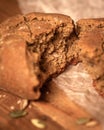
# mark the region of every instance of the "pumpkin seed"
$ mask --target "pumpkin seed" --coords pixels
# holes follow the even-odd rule
[[[91,119],[92,118],[83,117],[82,118],[78,118],[76,122],[78,125],[82,125],[88,123]]]
[[[13,118],[19,118],[24,116],[27,115],[27,112],[22,110],[16,110],[11,112],[10,111],[10,116]]]
[[[91,121],[90,121],[87,123],[86,124],[87,127],[93,127],[97,125],[99,123],[97,121],[93,120]]]
[[[45,123],[42,121],[38,119],[31,119],[31,123],[38,128],[43,129],[46,127]]]

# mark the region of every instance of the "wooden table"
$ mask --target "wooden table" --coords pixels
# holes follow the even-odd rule
[[[13,108],[14,109],[20,109],[21,101],[22,99],[14,95],[12,95],[3,91],[0,91],[0,130],[39,130],[39,128],[38,128],[31,123],[31,119],[38,119],[43,121],[45,125],[45,130],[101,130],[101,128],[100,124],[97,125],[93,127],[88,127],[85,125],[79,125],[75,122],[80,118],[85,117],[93,117],[82,108],[77,105],[70,100],[65,94],[62,90],[59,89],[57,85],[53,82],[51,82],[47,85],[43,87],[41,99],[37,101],[31,101],[29,105],[26,110],[29,113],[24,117],[16,119],[11,118],[10,115],[9,115]],[[1,22],[9,17],[19,13],[20,15],[21,13],[21,12],[16,1],[14,0],[0,0],[0,22]]]

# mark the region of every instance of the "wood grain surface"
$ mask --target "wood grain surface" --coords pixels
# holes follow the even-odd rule
[[[10,113],[12,110],[13,109],[20,109],[20,105],[19,101],[22,101],[22,99],[13,95],[9,93],[3,92],[5,91],[0,90],[0,130],[39,130],[39,128],[38,128],[31,123],[31,119],[37,119],[42,120],[45,124],[45,130],[101,130],[101,126],[98,121],[98,124],[92,127],[88,127],[85,125],[78,125],[76,122],[78,119],[83,117],[90,118],[88,117],[94,118],[87,112],[82,108],[77,105],[68,98],[63,91],[59,89],[57,85],[53,82],[49,82],[42,90],[42,95],[39,101],[31,101],[29,105],[26,110],[29,113],[24,117],[16,119],[11,118]],[[11,16],[13,16],[17,14],[21,14],[21,12],[16,1],[14,0],[0,0],[0,22],[4,21],[6,19]]]
[[[0,130],[8,130],[6,129],[15,130],[21,129],[22,130],[27,130],[29,129],[34,130],[34,129],[38,130],[38,128],[31,123],[31,119],[38,119],[44,121],[45,125],[46,125],[45,130],[87,130],[101,130],[101,127],[99,123],[96,125],[92,127],[88,127],[85,125],[79,125],[76,123],[77,119],[84,117],[89,118],[93,118],[93,117],[80,107],[78,106],[69,99],[66,97],[65,93],[58,88],[57,87],[54,82],[50,82],[47,86],[46,85],[42,91],[42,96],[39,101],[31,101],[29,105],[26,110],[28,113],[29,114],[24,117],[16,119],[12,119],[10,115],[10,112],[13,110],[10,108],[19,109],[20,109],[20,104],[17,103],[20,101],[22,101],[22,99],[8,93],[1,91],[0,92],[1,97],[0,100],[0,114],[1,112],[0,119]]]

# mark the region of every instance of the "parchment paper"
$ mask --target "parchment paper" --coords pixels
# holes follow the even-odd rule
[[[60,13],[68,15],[74,20],[77,20],[83,18],[87,18],[92,17],[92,18],[96,17],[96,18],[100,17],[104,17],[104,0],[18,0],[18,3],[21,10],[23,14],[25,14],[31,12],[38,12],[55,13]]]

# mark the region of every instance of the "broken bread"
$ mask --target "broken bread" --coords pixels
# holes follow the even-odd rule
[[[79,61],[83,63],[84,67],[91,76],[93,81],[93,85],[99,93],[100,95],[104,96],[104,19],[81,19],[83,20],[79,20],[77,23],[76,31],[78,38],[73,45],[73,50],[74,48],[75,53],[78,53],[75,55],[78,55]]]
[[[0,88],[5,90],[6,91],[14,94],[23,98],[30,99],[38,99],[40,95],[40,91],[39,90],[46,80],[55,76],[59,74],[64,71],[64,70],[70,61],[72,57],[69,56],[67,52],[72,45],[73,41],[74,33],[74,24],[71,18],[68,16],[56,14],[33,13],[32,13],[25,15],[19,15],[15,17],[13,17],[0,24]]]
[[[20,97],[32,100],[40,98],[40,89],[47,80],[52,78],[58,75],[63,72],[68,65],[75,65],[81,63],[84,67],[86,71],[90,74],[93,81],[93,85],[99,93],[101,95],[104,97],[104,39],[104,19],[83,19],[78,21],[75,25],[72,19],[68,16],[57,14],[33,13],[25,15],[19,15],[11,18],[7,20],[0,24],[0,88],[4,90],[14,94]]]

